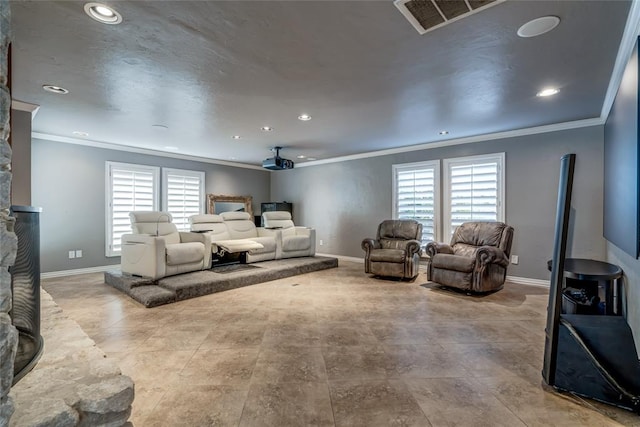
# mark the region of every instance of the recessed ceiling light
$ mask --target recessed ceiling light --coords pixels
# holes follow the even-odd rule
[[[547,88],[537,93],[536,96],[541,97],[546,97],[554,95],[558,93],[559,91],[559,89],[555,88]]]
[[[306,114],[302,114],[298,116],[298,119],[302,121],[307,121],[311,120],[312,117],[310,115]]]
[[[521,26],[517,31],[517,35],[524,38],[528,38],[538,36],[548,32],[554,29],[560,22],[560,18],[556,16],[545,16],[530,21]]]
[[[100,3],[91,2],[84,5],[84,9],[85,13],[93,19],[99,22],[112,25],[118,24],[122,22],[122,16],[114,9],[110,7]]]
[[[439,135],[445,135],[449,134],[449,132],[445,130],[443,130],[439,132]]]
[[[236,160],[236,157],[231,157],[228,159],[232,160]]]
[[[298,155],[297,158],[300,159],[304,159],[307,157],[304,155]]]
[[[241,139],[241,136],[239,135],[234,135],[233,134],[232,139],[237,140]]]
[[[268,126],[264,126],[260,128],[262,129],[260,130],[268,132],[270,131],[272,131],[275,129],[272,127]]]
[[[174,146],[165,146],[164,149],[174,151],[179,149],[178,147]]]
[[[89,135],[89,133],[81,131],[73,131],[72,134],[77,136],[84,137],[88,137]]]
[[[65,88],[53,85],[42,85],[43,89],[46,91],[57,94],[68,94],[70,90],[65,89]]]
[[[308,161],[312,161],[317,160],[316,158],[312,157],[308,157],[307,159]]]

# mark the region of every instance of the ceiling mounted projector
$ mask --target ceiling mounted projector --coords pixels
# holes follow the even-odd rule
[[[271,170],[277,170],[294,169],[294,161],[280,157],[279,152],[283,147],[275,147],[271,150],[275,152],[275,157],[269,158],[264,160],[262,164],[263,168]]]

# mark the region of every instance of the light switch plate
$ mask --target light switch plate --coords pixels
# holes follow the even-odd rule
[[[68,254],[69,259],[71,259],[75,258],[75,251],[71,250],[73,251],[69,251]]]
[[[75,257],[78,258],[82,258],[83,255],[82,250],[76,250],[75,253]]]

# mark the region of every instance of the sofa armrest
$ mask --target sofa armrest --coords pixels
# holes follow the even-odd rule
[[[122,236],[121,263],[121,272],[154,279],[164,277],[166,273],[166,244],[164,238],[145,234],[126,234]]]
[[[258,237],[273,237],[279,240],[282,233],[281,229],[277,229],[260,227],[256,227],[256,232],[257,230]]]
[[[410,240],[406,242],[405,251],[406,249],[407,258],[412,258],[414,254],[416,254],[420,255],[422,251],[421,244],[421,242],[417,240]]]
[[[367,254],[373,249],[380,249],[381,247],[380,243],[379,241],[372,238],[364,238],[361,244],[361,248],[367,252]]]
[[[180,239],[181,243],[196,242],[203,243],[205,250],[203,264],[203,269],[211,269],[212,252],[213,248],[212,243],[212,237],[210,233],[180,232]]]
[[[426,246],[426,253],[429,257],[434,258],[432,257],[439,253],[448,254],[455,254],[451,246],[445,243],[433,242],[429,242]]]
[[[312,232],[315,233],[315,229],[308,227],[300,226],[296,226],[294,227],[295,233],[295,235],[307,236],[307,237],[311,235]]]
[[[507,268],[509,260],[504,252],[500,249],[496,247],[490,246],[481,246],[476,251],[476,265],[484,267],[489,264],[495,264]]]

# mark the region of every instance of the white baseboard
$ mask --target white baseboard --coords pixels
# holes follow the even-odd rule
[[[506,280],[512,283],[519,284],[549,288],[550,284],[549,280],[536,279],[516,276],[511,276],[507,275]]]
[[[545,280],[522,277],[514,276],[507,276],[506,280],[512,283],[517,284],[544,287],[549,288],[549,281]],[[333,254],[320,253],[316,253],[316,255],[321,256],[325,256],[337,258],[340,260],[359,263],[364,263],[364,258],[353,257]],[[424,262],[421,262],[420,269],[422,270],[426,270],[426,266]]]
[[[101,266],[85,268],[69,270],[55,271],[51,272],[41,273],[41,279],[53,278],[91,273],[102,272],[119,268],[119,264],[112,264],[114,265]]]
[[[323,256],[337,258],[340,260],[359,263],[364,263],[364,258],[352,257],[339,255],[322,253],[316,253],[317,256]]]

